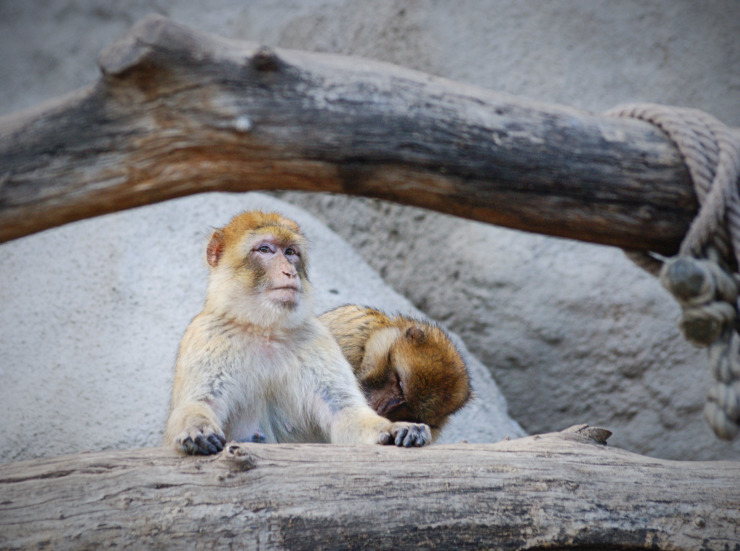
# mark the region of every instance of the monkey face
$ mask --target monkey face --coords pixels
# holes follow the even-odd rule
[[[362,386],[369,404],[378,414],[393,421],[411,421],[412,414],[409,409],[405,394],[405,385],[399,376],[397,370],[391,365],[389,356],[389,363],[382,373],[382,378],[362,380]]]
[[[428,424],[434,432],[442,428],[448,417],[466,403],[470,395],[469,377],[463,361],[446,336],[438,328],[431,326],[423,328],[414,325],[407,328],[393,343],[382,366],[362,381],[369,404],[380,414],[393,421],[422,422]]]
[[[289,326],[302,321],[310,312],[310,305],[303,307],[310,289],[306,268],[306,257],[307,243],[294,222],[273,213],[248,212],[235,218],[230,224],[214,233],[207,250],[207,259],[212,268],[211,273],[209,296],[220,298],[212,300],[220,309],[228,310],[232,317],[250,324],[274,327],[280,324],[280,317]]]
[[[305,270],[301,258],[301,252],[299,246],[295,244],[294,240],[282,238],[272,232],[256,235],[248,244],[249,249],[244,261],[251,280],[251,286],[250,293],[255,294],[264,293],[266,298],[276,304],[288,308],[296,308],[303,290],[303,281],[305,277]]]

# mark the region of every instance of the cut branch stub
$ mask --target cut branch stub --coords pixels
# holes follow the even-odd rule
[[[573,426],[566,429],[560,433],[565,437],[577,436],[579,441],[590,441],[597,444],[606,445],[607,441],[612,434],[612,432],[606,429],[583,424]]]

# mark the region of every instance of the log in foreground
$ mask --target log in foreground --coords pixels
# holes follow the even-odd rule
[[[675,251],[698,207],[687,172],[668,137],[646,122],[616,119],[494,93],[382,63],[340,56],[261,48],[200,33],[157,16],[149,16],[101,54],[99,61],[103,76],[95,85],[46,106],[0,119],[0,242],[75,220],[200,192],[284,189],[333,192],[382,198],[513,228],[669,254]]]
[[[740,462],[677,462],[649,458],[599,444],[609,432],[580,425],[562,432],[485,445],[457,444],[416,449],[364,446],[232,444],[219,457],[180,457],[167,448],[102,452],[0,465],[0,548],[97,548],[104,546],[168,549],[208,548],[283,549],[623,549],[740,549]]]

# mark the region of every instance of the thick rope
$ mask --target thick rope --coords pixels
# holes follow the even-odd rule
[[[662,264],[659,275],[661,282],[674,296],[682,308],[681,329],[685,337],[695,345],[708,347],[710,364],[716,383],[708,392],[705,416],[717,436],[728,440],[734,438],[740,430],[740,325],[738,300],[740,285],[740,276],[736,273],[740,252],[740,142],[725,125],[702,111],[649,104],[639,104],[612,109],[606,113],[612,116],[639,119],[656,125],[674,142],[690,174],[701,207],[682,242],[678,255]],[[654,267],[634,253],[628,253],[638,264],[652,272]]]

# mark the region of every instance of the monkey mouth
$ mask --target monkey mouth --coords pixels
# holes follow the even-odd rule
[[[299,286],[295,285],[285,285],[287,286],[274,287],[268,290],[271,291],[287,291],[300,292],[301,290]]]
[[[287,285],[269,289],[270,296],[274,301],[284,303],[294,303],[297,301],[301,291],[300,287],[293,285]]]
[[[375,393],[371,392],[366,396],[370,406],[381,416],[394,420],[407,420],[405,419],[391,419],[391,417],[403,412],[407,412],[407,403],[405,399],[396,397],[392,398],[387,398],[380,393]]]

